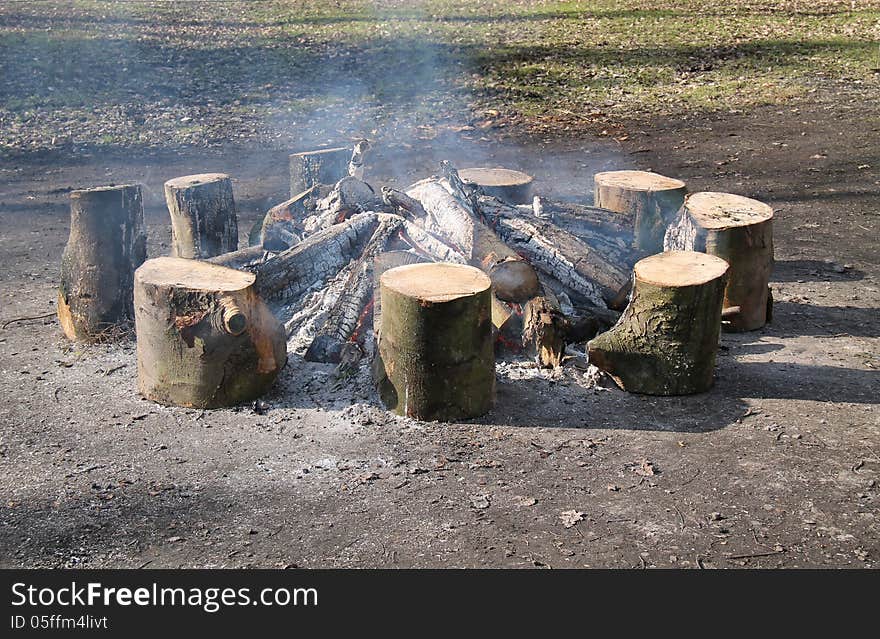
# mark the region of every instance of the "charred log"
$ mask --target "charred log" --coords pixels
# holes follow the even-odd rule
[[[304,223],[307,217],[314,213],[315,203],[314,195],[317,187],[313,187],[273,207],[266,213],[260,229],[260,244],[264,249],[272,251],[281,251],[291,247],[300,241],[305,231]]]
[[[419,200],[428,213],[426,229],[440,236],[466,258],[470,264],[479,268],[489,275],[496,295],[503,300],[513,302],[525,302],[538,292],[537,276],[533,268],[501,240],[489,227],[482,223],[468,206],[443,186],[439,180],[422,181],[409,189],[407,194]]]
[[[375,258],[386,250],[389,244],[404,221],[399,216],[380,215],[379,223],[348,278],[341,295],[331,310],[328,317],[314,339],[305,355],[307,361],[339,363],[344,345],[350,341],[357,342],[363,335],[364,327],[368,326],[371,311],[373,294],[373,271]]]
[[[384,203],[369,184],[353,176],[349,176],[340,180],[326,197],[317,201],[314,214],[305,219],[303,224],[305,232],[309,234],[341,222],[355,214],[368,211],[382,211],[385,207]]]
[[[364,213],[311,235],[295,246],[252,268],[257,275],[256,288],[262,298],[268,301],[281,301],[301,296],[306,291],[317,283],[328,280],[351,261],[359,256],[364,245],[374,232],[379,222],[378,214]]]
[[[625,303],[630,281],[629,266],[618,256],[613,257],[602,253],[551,222],[521,215],[518,211],[494,198],[483,196],[478,199],[479,212],[507,243],[539,269],[559,280],[593,305],[600,306],[622,307]]]
[[[396,209],[397,214],[409,219],[423,222],[427,216],[427,213],[418,200],[410,196],[405,193],[389,187],[382,187],[382,198],[385,204]]]

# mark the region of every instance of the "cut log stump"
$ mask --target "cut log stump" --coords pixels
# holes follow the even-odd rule
[[[333,148],[294,153],[289,156],[290,180],[290,194],[292,198],[316,185],[330,185],[335,184],[344,177],[349,175],[349,166],[352,159],[352,149],[348,147]]]
[[[134,319],[132,300],[134,272],[146,259],[146,236],[144,228],[141,185],[125,185],[72,191],[71,196],[71,215],[70,236],[62,257],[61,274],[57,311],[60,322],[66,336],[71,340],[92,341],[113,337],[113,327],[128,324]]]
[[[612,171],[595,174],[595,206],[628,216],[634,230],[634,247],[651,254],[662,251],[664,235],[668,226],[673,220],[684,202],[686,186],[682,181],[650,172],[640,171]]]
[[[166,202],[171,217],[172,233],[171,256],[193,259],[205,259],[236,250],[238,246],[238,225],[231,180],[226,174],[208,173],[175,178],[166,182],[164,186]]]
[[[688,196],[678,218],[668,229],[664,245],[667,250],[689,250],[708,253],[724,259],[730,266],[724,300],[722,329],[733,332],[759,329],[769,321],[771,300],[768,284],[773,262],[772,207],[756,200],[728,193],[700,192]]]
[[[711,388],[719,340],[722,302],[728,266],[724,260],[708,254],[686,251],[676,251],[658,254],[639,261],[634,268],[634,286],[630,302],[617,324],[588,343],[589,362],[610,375],[623,390],[652,395],[682,395],[702,392]]]
[[[532,188],[533,182],[532,176],[519,171],[502,168],[470,168],[457,171],[463,183],[477,186],[484,194],[496,197],[505,202],[512,204],[532,204],[533,192]]]
[[[392,411],[421,420],[455,421],[482,415],[492,407],[494,399],[495,373],[491,318],[491,281],[485,273],[471,266],[442,263],[428,263],[396,267],[385,272],[380,279],[382,309],[374,373],[381,400]]]
[[[168,257],[161,257],[147,261],[136,271],[134,295],[137,339],[138,379],[139,390],[144,397],[162,404],[204,408],[229,406],[256,399],[271,386],[286,361],[286,341],[283,328],[257,294],[254,287],[255,275],[204,262]]]

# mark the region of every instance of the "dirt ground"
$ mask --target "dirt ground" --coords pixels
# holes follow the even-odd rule
[[[275,389],[259,407],[204,411],[160,407],[137,397],[134,342],[84,348],[65,342],[54,318],[9,322],[52,312],[68,225],[70,188],[134,180],[144,183],[152,257],[167,252],[170,233],[160,185],[173,176],[210,170],[234,175],[243,231],[286,191],[286,154],[253,147],[110,156],[25,154],[0,159],[0,322],[0,389],[0,567],[872,567],[880,560],[880,526],[878,522],[880,315],[878,225],[880,178],[880,112],[874,104],[817,98],[815,103],[669,121],[630,122],[612,137],[585,135],[575,141],[505,136],[495,130],[475,140],[441,136],[413,150],[379,137],[369,179],[400,183],[430,174],[440,156],[464,166],[476,158],[533,172],[540,192],[552,197],[589,196],[593,172],[610,168],[649,168],[687,180],[690,190],[725,190],[764,199],[777,211],[774,324],[757,332],[723,337],[715,387],[708,394],[675,398],[644,397],[590,385],[576,366],[544,373],[522,365],[500,365],[497,408],[482,419],[460,424],[421,423],[388,415],[378,406],[366,377],[336,380],[333,368],[292,357]],[[565,511],[578,511],[575,525],[563,525]]]

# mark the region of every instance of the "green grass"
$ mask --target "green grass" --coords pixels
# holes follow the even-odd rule
[[[413,0],[179,3],[78,1],[61,3],[6,3],[0,7],[0,70],[5,86],[0,89],[0,112],[13,119],[32,108],[70,110],[126,105],[135,110],[153,105],[194,106],[206,100],[222,106],[237,99],[264,114],[300,112],[348,101],[362,106],[384,104],[430,117],[462,117],[462,108],[477,114],[494,109],[528,126],[559,120],[587,123],[785,103],[827,84],[878,84],[880,61],[880,0],[697,1],[689,0],[595,0],[583,2]]]

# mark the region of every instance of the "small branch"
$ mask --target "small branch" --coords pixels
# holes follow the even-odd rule
[[[11,324],[19,322],[42,319],[54,316],[57,314],[56,311],[52,311],[52,312],[41,315],[35,316],[15,318],[4,322],[0,328],[5,329]]]

